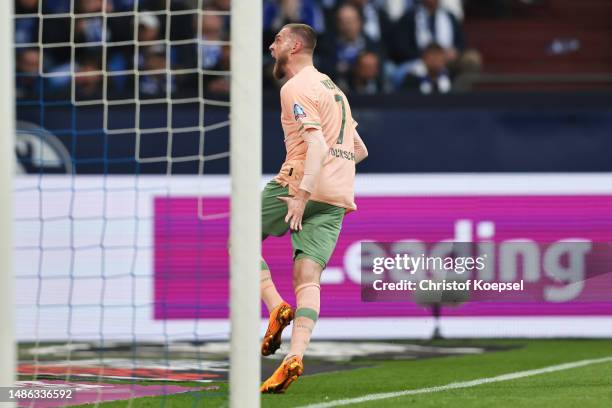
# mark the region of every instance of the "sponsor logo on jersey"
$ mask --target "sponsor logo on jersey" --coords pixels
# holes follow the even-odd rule
[[[294,115],[296,121],[300,119],[300,118],[304,118],[307,116],[304,110],[299,104],[295,103],[293,107],[293,111]]]

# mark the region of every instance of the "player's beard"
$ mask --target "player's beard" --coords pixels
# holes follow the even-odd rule
[[[285,77],[286,72],[285,71],[286,66],[288,57],[287,54],[280,54],[276,60],[273,69],[273,75],[275,79],[279,80]]]

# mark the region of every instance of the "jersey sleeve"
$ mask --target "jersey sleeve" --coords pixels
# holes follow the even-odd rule
[[[300,134],[309,129],[317,129],[321,130],[321,120],[318,108],[317,98],[315,93],[308,89],[298,89],[294,88],[287,89],[281,92],[281,96],[283,109],[287,109],[296,122],[300,125],[299,130]]]

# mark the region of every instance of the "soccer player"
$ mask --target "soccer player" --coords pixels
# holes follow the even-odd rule
[[[287,24],[279,31],[269,48],[275,61],[274,77],[288,79],[281,90],[281,118],[287,155],[279,173],[265,188],[262,194],[262,238],[284,235],[290,229],[293,249],[293,282],[297,306],[295,310],[281,298],[274,285],[268,266],[262,260],[261,285],[261,296],[271,314],[261,349],[263,355],[271,355],[279,348],[282,331],[294,319],[290,351],[278,369],[261,385],[261,393],[283,393],[303,372],[303,357],[319,314],[320,304],[320,277],[335,248],[345,213],[356,209],[354,198],[355,164],[367,157],[367,149],[355,129],[356,125],[345,95],[328,77],[313,66],[313,53],[316,43],[316,34],[310,26],[303,24]]]

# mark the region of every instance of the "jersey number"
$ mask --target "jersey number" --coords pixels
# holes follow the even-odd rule
[[[342,114],[342,119],[340,132],[337,140],[336,144],[342,144],[343,142],[344,131],[345,127],[346,115],[346,110],[344,102],[342,95],[338,94],[335,94],[335,101],[340,103],[341,104]]]

